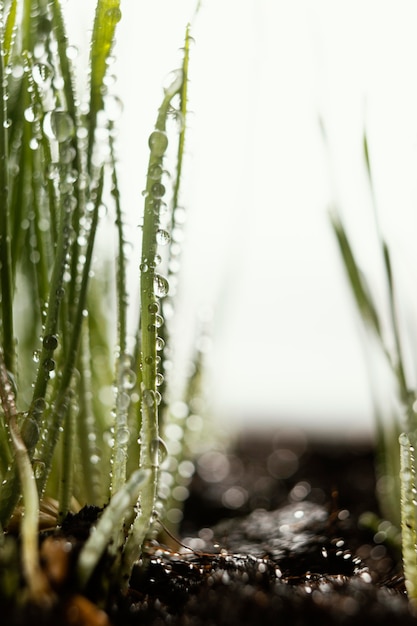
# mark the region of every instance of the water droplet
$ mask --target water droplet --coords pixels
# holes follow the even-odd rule
[[[150,407],[154,406],[155,400],[155,393],[153,390],[145,389],[143,392],[143,402],[145,406]]]
[[[123,392],[119,394],[118,399],[118,408],[123,411],[127,409],[129,407],[130,401],[130,395],[125,392]]]
[[[162,167],[158,164],[154,164],[149,167],[148,175],[149,177],[150,178],[154,180],[159,180],[162,176],[163,171]]]
[[[167,296],[169,289],[169,284],[166,278],[159,274],[155,274],[154,279],[154,288],[155,294],[156,296],[161,298]]]
[[[46,350],[53,351],[57,348],[58,344],[58,340],[56,336],[57,335],[46,335],[43,340],[43,346]]]
[[[108,120],[112,121],[116,121],[121,115],[123,111],[123,105],[122,101],[119,97],[112,95],[107,95],[104,101],[104,107]]]
[[[157,130],[150,134],[148,143],[151,150],[153,154],[157,157],[162,157],[167,149],[168,143],[168,139],[166,133]]]
[[[35,363],[39,363],[40,357],[40,352],[39,350],[35,350],[34,352],[33,350],[32,358]]]
[[[32,74],[34,82],[39,86],[46,89],[50,86],[52,78],[53,73],[52,72],[52,68],[47,64],[42,63],[38,63],[33,66]]]
[[[145,359],[145,363],[148,365],[152,365],[153,361],[153,357],[151,356],[147,356]]]
[[[163,350],[164,346],[165,346],[165,342],[160,336],[156,337],[156,350],[159,351]]]
[[[135,386],[137,377],[136,376],[135,372],[131,369],[130,368],[125,370],[123,377],[123,388],[127,390],[131,389]]]
[[[142,262],[139,267],[140,271],[144,273],[146,273],[147,272],[149,268],[147,264]]]
[[[161,198],[165,195],[166,191],[165,186],[161,183],[159,182],[155,182],[152,186],[151,191],[153,198],[159,199]]]
[[[156,239],[158,244],[161,245],[167,245],[170,241],[171,238],[169,233],[166,230],[162,229],[158,229],[156,233]]]
[[[21,435],[24,442],[27,448],[30,449],[34,448],[39,438],[39,428],[37,423],[33,418],[29,418],[24,421],[21,430]]]
[[[66,54],[67,58],[71,60],[75,60],[77,58],[78,54],[78,49],[76,46],[72,45],[71,45],[66,48]]]
[[[40,479],[42,477],[45,467],[45,463],[37,459],[34,459],[33,464],[34,475],[36,479]]]
[[[164,320],[162,316],[158,314],[156,314],[155,317],[155,324],[156,328],[160,328],[164,323]]]
[[[167,447],[164,441],[161,437],[159,437],[151,441],[150,446],[150,450],[151,462],[153,466],[157,467],[165,460],[168,455]]]
[[[119,444],[124,445],[128,443],[129,442],[130,434],[129,429],[125,427],[122,427],[117,430],[116,434],[116,438],[119,443]]]
[[[159,311],[159,305],[157,302],[153,302],[148,305],[148,310],[151,314],[160,312]]]
[[[174,94],[176,92],[181,88],[183,80],[183,73],[182,69],[177,69],[170,72],[164,81],[164,89],[165,93],[170,93]]]
[[[57,109],[49,112],[45,115],[43,126],[43,129],[47,137],[51,139],[54,139],[60,143],[63,143],[72,137],[74,133],[74,124],[72,119],[66,111]]]
[[[24,113],[24,117],[26,121],[31,123],[34,122],[35,118],[35,114],[33,108],[31,107],[29,107],[25,109]]]
[[[164,377],[161,373],[157,373],[156,378],[156,386],[160,386],[162,385],[164,381]]]
[[[46,372],[50,372],[54,370],[56,365],[54,359],[48,358],[43,362],[43,367]]]
[[[122,15],[121,10],[117,7],[112,7],[114,8],[109,8],[105,13],[105,18],[110,21],[116,23],[120,21]]]
[[[47,408],[47,404],[44,398],[40,397],[33,402],[33,413],[41,413]]]

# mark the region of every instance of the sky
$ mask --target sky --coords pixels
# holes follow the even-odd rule
[[[133,228],[139,224],[147,155],[147,138],[152,129],[165,76],[179,65],[185,26],[192,19],[190,94],[186,170],[181,201],[187,212],[177,330],[182,344],[194,342],[198,316],[211,319],[212,349],[208,357],[210,377],[210,406],[214,416],[239,428],[244,424],[298,426],[313,432],[372,432],[374,423],[368,373],[359,323],[346,283],[329,221],[329,208],[337,204],[356,244],[357,253],[373,287],[379,288],[379,259],[376,248],[374,215],[363,155],[363,132],[367,131],[380,227],[390,246],[398,275],[406,286],[406,299],[411,298],[417,258],[415,251],[417,184],[417,42],[415,35],[417,8],[415,1],[353,0],[349,2],[330,0],[203,0],[199,14],[193,18],[195,2],[164,0],[133,2],[124,1],[114,54],[117,82],[110,88],[122,98],[124,108],[118,123],[121,193]],[[66,6],[73,35],[82,56],[95,2],[68,0]],[[325,142],[319,119],[327,132]]]

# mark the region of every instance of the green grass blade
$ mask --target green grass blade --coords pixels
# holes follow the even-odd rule
[[[44,466],[43,470],[38,479],[38,485],[39,493],[43,493],[52,462],[52,457],[63,422],[69,409],[71,392],[71,381],[77,357],[87,299],[87,288],[89,283],[90,271],[96,234],[99,218],[99,210],[102,200],[104,181],[104,171],[102,168],[95,194],[95,200],[84,264],[82,272],[77,308],[68,343],[68,348],[63,366],[52,417],[43,441],[41,456]]]
[[[126,481],[126,470],[128,446],[130,435],[128,421],[128,414],[130,402],[130,396],[128,392],[131,376],[131,362],[126,348],[127,330],[126,316],[127,312],[126,265],[124,246],[123,224],[117,175],[116,162],[114,152],[113,140],[110,139],[112,178],[112,194],[114,199],[116,212],[116,224],[118,239],[118,247],[116,281],[118,320],[118,357],[116,367],[116,399],[114,445],[113,450],[113,467],[111,485],[111,494],[116,493]]]
[[[107,62],[113,46],[116,27],[121,18],[120,4],[120,0],[98,0],[97,4],[92,36],[91,51],[91,72],[89,126],[89,138],[87,154],[88,165],[91,162],[94,146],[98,112],[103,109],[103,95],[104,79],[107,69]]]
[[[331,213],[331,223],[336,236],[342,258],[349,282],[359,310],[362,317],[366,323],[376,334],[382,340],[379,318],[373,300],[362,273],[357,264],[348,238],[344,227],[339,217],[335,213]]]
[[[1,300],[1,319],[2,343],[6,368],[11,372],[15,371],[15,344],[13,317],[13,307],[12,264],[10,229],[9,200],[9,183],[8,160],[9,155],[8,144],[7,84],[4,70],[3,47],[1,47],[0,52],[0,171],[0,276]]]
[[[6,19],[3,37],[4,62],[4,66],[7,67],[10,59],[11,51],[13,42],[14,32],[16,22],[17,4],[17,0],[12,0]]]

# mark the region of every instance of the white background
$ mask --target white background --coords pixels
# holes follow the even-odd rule
[[[193,38],[187,164],[182,202],[188,212],[181,295],[188,308],[181,313],[182,335],[192,342],[194,322],[200,310],[213,310],[210,397],[213,416],[240,426],[243,421],[297,425],[316,431],[371,432],[373,425],[372,404],[357,320],[329,224],[328,209],[336,201],[358,245],[358,252],[373,281],[377,281],[372,209],[362,150],[363,130],[367,128],[381,225],[403,277],[415,292],[415,253],[417,185],[417,5],[414,1],[354,0],[347,2],[332,0],[206,0],[192,26]],[[119,147],[122,196],[135,238],[141,211],[148,138],[162,93],[161,83],[168,72],[178,66],[185,25],[193,17],[194,1],[153,0],[149,1],[124,0],[115,51],[118,82],[113,89],[124,101]],[[74,40],[84,54],[94,1],[68,0],[66,7]],[[327,149],[320,131],[319,117],[326,127]]]

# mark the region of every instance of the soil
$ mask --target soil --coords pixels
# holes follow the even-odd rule
[[[72,574],[77,553],[99,511],[89,506],[76,516],[69,516],[60,532],[44,533],[41,538],[45,570],[58,598],[48,609],[28,605],[16,607],[3,589],[0,601],[2,623],[12,626],[25,624],[95,626],[173,625],[178,626],[236,626],[282,623],[292,626],[338,625],[351,626],[417,625],[417,620],[406,598],[399,549],[390,543],[386,524],[372,530],[362,520],[365,513],[379,514],[375,496],[374,451],[368,442],[327,442],[307,441],[303,434],[247,433],[240,437],[230,451],[210,451],[198,459],[180,532],[181,543],[176,543],[168,536],[158,542],[150,542],[142,562],[133,570],[128,594],[123,595],[116,589],[104,590],[100,572],[106,571],[106,558],[85,595],[78,594]]]

